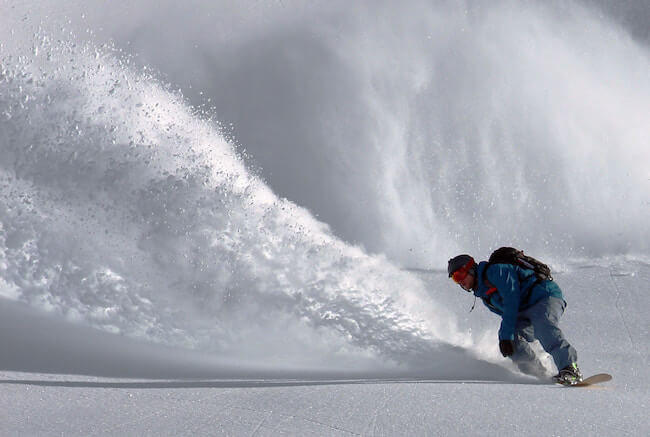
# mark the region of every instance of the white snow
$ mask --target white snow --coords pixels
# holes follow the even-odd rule
[[[87,328],[60,325],[60,336],[48,325],[28,318],[6,321],[6,302],[2,307],[0,342],[6,364],[5,352],[17,350],[13,340],[18,330],[29,344],[15,367],[36,372],[0,371],[2,435],[233,435],[237,436],[304,435],[453,435],[602,436],[645,436],[650,428],[647,412],[649,395],[647,308],[650,304],[647,286],[650,275],[650,265],[622,259],[607,266],[579,266],[558,276],[557,281],[564,288],[569,305],[561,326],[578,351],[584,374],[609,372],[614,380],[598,386],[574,389],[513,377],[482,379],[482,373],[468,374],[466,362],[455,362],[456,376],[437,377],[435,361],[428,371],[403,373],[386,371],[383,375],[365,375],[355,372],[313,371],[311,375],[299,370],[274,373],[268,369],[243,369],[197,354],[183,357],[149,345],[138,351],[125,338],[85,332]],[[433,294],[442,294],[459,314],[466,314],[472,299],[452,285],[442,273],[422,273]],[[498,320],[479,307],[465,321],[474,331],[487,330],[494,341]],[[38,339],[45,337],[55,351],[72,349],[72,361],[45,353]],[[78,371],[141,375],[132,379],[64,374]],[[32,329],[32,337],[21,333]],[[184,377],[164,377],[165,373]]]
[[[490,2],[490,7],[413,0],[407,8],[392,2],[241,1],[191,2],[191,8],[171,0],[124,3],[93,1],[0,1],[0,436],[99,435],[391,435],[644,436],[650,434],[647,310],[650,306],[649,147],[650,59],[646,42],[635,40],[607,18],[574,2]],[[479,305],[446,277],[445,260],[462,251],[482,257],[506,243],[550,263],[569,305],[560,325],[577,350],[584,375],[608,371],[614,380],[591,388],[569,389],[520,375],[497,351],[498,318]],[[557,372],[548,356],[542,355],[550,373]]]

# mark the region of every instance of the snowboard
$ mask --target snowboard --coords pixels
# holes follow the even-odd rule
[[[600,373],[583,379],[583,381],[579,383],[571,385],[565,385],[561,383],[556,381],[556,383],[563,385],[567,387],[584,387],[609,381],[612,379],[612,375],[605,373]]]

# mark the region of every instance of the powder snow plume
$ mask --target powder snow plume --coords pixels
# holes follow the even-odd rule
[[[179,93],[171,90],[145,71],[133,71],[128,57],[88,44],[75,45],[38,33],[29,56],[3,53],[0,87],[0,279],[4,296],[113,333],[227,355],[304,365],[378,357],[389,362],[411,365],[430,360],[436,351],[461,345],[468,340],[456,331],[453,317],[444,314],[418,279],[379,256],[372,256],[335,238],[326,225],[315,219],[308,211],[274,195],[261,180],[247,170],[234,147],[223,137],[218,123],[190,108]]]

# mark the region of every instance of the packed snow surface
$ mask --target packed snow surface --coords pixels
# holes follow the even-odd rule
[[[354,372],[283,370],[236,365],[213,358],[146,346],[136,350],[130,341],[87,332],[79,326],[56,326],[53,320],[41,320],[40,325],[21,310],[20,317],[8,318],[3,304],[1,337],[4,363],[6,351],[19,351],[24,372],[0,371],[0,401],[3,435],[230,435],[237,436],[370,435],[405,436],[426,435],[629,436],[646,436],[650,427],[647,411],[649,398],[647,309],[650,304],[647,284],[650,279],[650,264],[616,261],[602,265],[582,265],[557,276],[570,301],[561,326],[578,350],[583,371],[588,375],[605,371],[613,375],[613,381],[589,388],[566,388],[519,377],[487,373],[480,369],[468,374],[469,364],[459,362],[443,377],[437,370],[438,364],[432,360],[429,371],[403,372]],[[463,315],[467,327],[496,339],[496,321],[483,307],[467,314],[472,298],[459,299],[457,290],[450,289],[445,273],[422,273],[418,274],[431,290],[446,294],[453,311]],[[63,373],[100,373],[106,369],[132,378],[67,375]],[[11,339],[16,336],[26,338],[25,351]],[[44,337],[50,348],[33,335],[23,334],[31,329]],[[38,373],[50,369],[58,374]],[[52,358],[42,350],[55,352]],[[67,350],[65,356],[56,350]]]
[[[650,124],[650,58],[647,45],[592,7],[576,2],[410,2],[407,8],[392,2],[236,1],[202,2],[142,1],[131,4],[79,1],[28,2],[1,0],[0,5],[0,429],[2,435],[648,435],[648,322],[650,266]],[[567,389],[523,376],[497,352],[498,319],[480,305],[468,314],[473,299],[446,278],[446,260],[461,251],[483,258],[499,245],[513,245],[550,264],[569,304],[561,325],[578,352],[583,373],[611,372],[614,381],[587,389]],[[549,375],[557,371],[545,355]]]

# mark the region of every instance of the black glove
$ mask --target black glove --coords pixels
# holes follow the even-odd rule
[[[511,340],[500,340],[499,344],[499,348],[501,353],[504,357],[508,357],[512,355],[514,352],[515,347],[514,346],[514,342]]]

